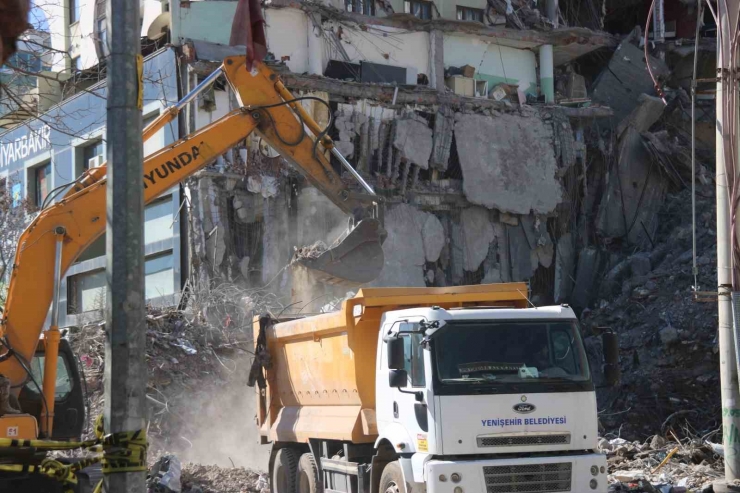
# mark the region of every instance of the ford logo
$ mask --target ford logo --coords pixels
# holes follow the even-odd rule
[[[537,409],[536,408],[533,404],[527,403],[520,403],[513,406],[513,410],[517,413],[524,414],[528,414],[533,412]]]

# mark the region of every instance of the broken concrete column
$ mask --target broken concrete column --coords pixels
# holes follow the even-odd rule
[[[382,174],[383,170],[384,158],[384,153],[387,141],[388,125],[385,120],[381,120],[378,131],[378,159],[377,172]]]
[[[454,118],[454,112],[447,106],[442,105],[438,110],[436,114],[433,132],[433,144],[432,155],[430,161],[430,166],[434,169],[442,171],[446,171],[448,166],[453,137],[455,121]]]
[[[508,246],[511,274],[511,281],[517,282],[530,279],[533,273],[531,255],[532,248],[524,228],[521,223],[517,226],[505,225],[508,239]]]
[[[556,303],[562,303],[569,299],[574,285],[575,257],[575,251],[573,237],[571,233],[566,233],[558,240],[555,252],[555,271],[554,294],[554,299]]]
[[[552,212],[562,199],[562,188],[556,177],[557,167],[553,146],[553,128],[537,117],[528,118],[506,114],[496,118],[470,114],[456,114],[455,134],[463,177],[463,191],[470,202],[493,209],[520,214],[529,214],[531,210],[539,214]]]
[[[599,282],[598,279],[601,269],[602,256],[600,250],[592,246],[581,251],[579,255],[576,271],[576,282],[571,296],[572,304],[575,308],[583,309],[587,308],[597,292]]]

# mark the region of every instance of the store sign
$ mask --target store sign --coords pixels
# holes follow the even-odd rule
[[[51,130],[49,126],[45,125],[36,131],[32,131],[10,142],[4,143],[0,143],[0,168],[8,167],[18,162],[33,156],[39,152],[50,148],[50,134]]]

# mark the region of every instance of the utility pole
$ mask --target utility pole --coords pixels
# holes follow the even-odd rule
[[[142,177],[143,169],[142,119],[140,97],[141,86],[138,65],[140,61],[140,22],[139,3],[128,0],[107,0],[106,17],[110,54],[107,82],[107,224],[106,232],[107,276],[108,281],[106,319],[105,407],[104,412],[106,433],[146,430],[146,389],[143,214],[144,210]],[[109,473],[105,478],[105,490],[110,493],[139,493],[145,491],[146,472]]]
[[[730,484],[740,479],[740,401],[736,355],[734,343],[732,305],[731,296],[732,290],[732,240],[729,201],[731,184],[739,177],[728,177],[726,163],[733,158],[726,153],[731,152],[737,157],[739,150],[725,145],[734,126],[725,120],[730,116],[736,118],[736,109],[728,111],[724,108],[725,79],[734,67],[730,67],[730,52],[732,29],[738,12],[739,0],[728,0],[724,2],[717,2],[719,22],[717,56],[717,73],[718,77],[716,97],[716,193],[717,215],[717,248],[718,320],[723,440],[725,467],[725,481],[714,485],[714,492],[739,491]]]

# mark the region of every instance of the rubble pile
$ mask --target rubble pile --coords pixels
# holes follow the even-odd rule
[[[181,480],[182,484],[182,493],[246,493],[250,492],[263,493],[269,492],[268,477],[264,474],[257,473],[243,468],[223,468],[216,466],[208,466],[192,464],[184,464]]]
[[[607,326],[619,334],[622,380],[615,389],[598,388],[600,420],[605,432],[631,440],[640,439],[675,428],[680,436],[685,436],[683,428],[699,437],[719,429],[721,424],[718,373],[718,342],[716,336],[717,316],[715,303],[695,301],[692,287],[694,283],[692,272],[691,196],[687,189],[668,197],[662,212],[655,248],[650,251],[638,252],[623,258],[615,254],[618,259],[604,277],[599,292],[600,299],[593,310],[584,310],[581,319],[586,330],[595,335]],[[714,194],[711,186],[699,186],[697,197],[697,258],[699,288],[709,292],[716,284],[716,234],[714,230]],[[596,337],[587,337],[586,342],[593,365],[597,387],[604,382],[600,372],[600,340]]]
[[[160,313],[156,310],[151,310],[147,317],[147,363],[149,374],[148,393],[147,397],[150,404],[150,421],[149,436],[152,443],[151,450],[156,450],[159,445],[167,446],[173,433],[187,423],[182,413],[188,413],[188,406],[182,405],[192,397],[188,392],[195,391],[206,380],[217,382],[226,365],[225,361],[229,361],[242,355],[247,356],[251,353],[251,326],[219,330],[209,324],[190,324],[183,313],[175,310]],[[84,373],[90,405],[89,415],[92,419],[103,412],[103,389],[105,333],[104,323],[100,322],[85,326],[70,333],[70,341],[80,358]]]
[[[259,474],[242,468],[247,466],[259,469],[267,467],[266,452],[256,445],[254,424],[251,418],[254,414],[253,389],[246,387],[252,352],[252,313],[270,309],[271,298],[267,295],[241,289],[232,285],[224,285],[206,292],[192,293],[185,310],[147,308],[146,356],[149,379],[147,389],[148,413],[149,462],[151,467],[163,457],[173,456],[182,461],[182,492],[222,493],[263,491],[265,480]],[[104,399],[104,366],[105,332],[102,321],[69,330],[68,338],[80,361],[89,405],[86,439],[93,433],[91,424],[97,416],[103,413]],[[191,465],[194,463],[219,465]]]
[[[681,442],[672,435],[669,441],[657,434],[644,442],[629,442],[620,438],[610,440],[600,439],[599,450],[607,455],[608,459],[610,492],[681,493],[692,491],[711,491],[712,482],[724,477],[722,456],[718,452],[715,444],[697,439],[687,439]]]

